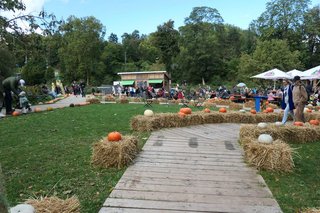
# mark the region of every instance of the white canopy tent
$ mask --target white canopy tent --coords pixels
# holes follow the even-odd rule
[[[276,68],[271,70],[270,70],[257,75],[250,77],[252,78],[256,78],[269,80],[273,80],[274,82],[274,88],[275,90],[275,86],[276,80],[281,79],[289,79],[292,77],[288,75],[288,74],[283,71],[280,70]]]
[[[303,71],[299,71],[299,70],[294,69],[285,73],[290,76],[290,79],[292,79],[296,76],[300,76],[301,78],[305,76],[305,73]]]
[[[301,79],[305,80],[307,79],[312,80],[316,79],[320,79],[320,64],[319,66],[312,68],[303,72],[304,74],[304,75]]]

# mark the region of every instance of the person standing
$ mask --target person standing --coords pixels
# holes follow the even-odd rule
[[[282,124],[285,124],[287,120],[289,114],[291,115],[294,120],[294,114],[293,112],[294,106],[292,92],[292,86],[289,80],[288,79],[284,79],[283,81],[284,89],[282,97],[282,99],[281,106],[283,110],[284,108],[284,114],[282,120]]]
[[[84,81],[81,81],[80,86],[80,92],[83,98],[84,96],[85,98],[85,87],[86,85]]]
[[[295,76],[293,80],[294,81],[294,85],[292,93],[293,93],[293,102],[296,109],[295,112],[294,117],[295,115],[295,121],[305,122],[304,113],[304,107],[308,100],[308,95],[306,90],[300,79],[300,76]]]
[[[17,89],[19,89],[19,85],[23,86],[24,82],[21,78],[17,76],[17,77],[12,76],[7,78],[2,81],[3,89],[5,94],[4,101],[6,108],[6,115],[11,115],[14,110],[12,108],[12,102],[13,100],[11,92],[13,92],[18,98],[20,91]],[[1,105],[0,108],[0,112],[2,108],[2,106]]]

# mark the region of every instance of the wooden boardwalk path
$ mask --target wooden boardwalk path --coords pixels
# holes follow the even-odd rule
[[[242,148],[238,144],[239,124],[210,124],[204,125],[172,129],[165,129],[152,133],[135,163],[128,168],[112,192],[103,205],[100,213],[110,212],[151,213],[167,212],[171,213],[192,212],[263,212],[274,213],[282,211],[262,179],[255,169],[248,167],[244,161]]]

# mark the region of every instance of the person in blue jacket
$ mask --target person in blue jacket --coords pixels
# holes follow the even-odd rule
[[[289,80],[288,79],[284,79],[283,82],[284,89],[283,94],[281,105],[282,109],[284,109],[284,114],[282,120],[282,124],[285,124],[287,121],[289,113],[294,120],[294,115],[293,111],[294,107],[292,91],[293,87]]]

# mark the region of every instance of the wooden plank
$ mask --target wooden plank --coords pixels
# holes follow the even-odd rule
[[[212,212],[241,212],[246,213],[250,212],[269,213],[278,213],[282,210],[278,207],[269,206],[249,205],[235,205],[230,202],[228,205],[224,204],[214,204],[187,202],[179,202],[157,201],[145,200],[127,199],[123,199],[109,198],[102,206],[109,207],[115,207],[138,208],[152,209],[173,210],[189,211]]]
[[[168,179],[149,177],[138,177],[140,178],[134,177],[124,177],[117,183],[128,185],[133,187],[141,183],[145,185],[150,185],[155,187],[159,185],[162,186],[182,186],[195,187],[204,188],[209,186],[215,188],[232,188],[236,189],[240,188],[241,189],[245,189],[249,188],[256,187],[256,185],[260,185],[261,187],[265,186],[265,184],[259,181],[255,182],[230,182],[218,181],[196,180],[186,180],[172,179]]]
[[[147,146],[143,147],[144,152],[145,151],[156,151],[173,153],[178,152],[182,152],[196,154],[204,154],[213,155],[217,154],[226,155],[236,155],[241,156],[242,154],[236,150],[227,150],[223,151],[217,150],[219,151],[204,149],[196,149],[186,148],[188,147],[177,149],[173,149],[169,147],[160,147],[150,146]]]
[[[233,166],[219,165],[187,165],[181,164],[167,163],[163,163],[139,162],[135,162],[134,166],[147,166],[156,167],[175,168],[189,168],[190,170],[197,169],[218,170],[229,170],[238,171],[242,171],[250,169],[249,167],[245,167],[241,166],[237,167]]]
[[[228,155],[229,156],[221,155],[207,155],[199,154],[189,155],[186,153],[175,153],[177,154],[164,152],[159,153],[155,152],[151,153],[152,152],[144,152],[137,157],[141,158],[157,158],[176,159],[182,159],[187,158],[192,159],[211,160],[218,159],[216,160],[222,159],[239,160],[243,161],[244,160],[242,156]]]
[[[163,210],[155,209],[150,209],[132,208],[113,208],[107,207],[109,208],[104,207],[100,209],[99,213],[164,213],[164,211]],[[165,210],[166,213],[182,213],[182,211],[169,210]],[[196,211],[183,211],[183,213],[193,213]]]
[[[150,159],[142,158],[138,158],[133,162],[137,163],[142,162],[140,163],[145,163],[160,164],[164,163],[173,164],[180,164],[193,166],[194,165],[198,166],[205,165],[214,166],[212,165],[219,166],[232,166],[237,167],[242,166],[246,166],[246,163],[242,162],[234,162],[222,161],[218,162],[214,161],[210,161],[192,160],[188,160],[182,161],[184,160],[160,159]]]
[[[204,170],[197,169],[191,170],[187,168],[177,168],[157,167],[147,167],[143,168],[139,167],[135,167],[131,166],[125,171],[128,172],[134,171],[139,172],[147,171],[150,172],[175,174],[179,174],[184,175],[182,174],[199,175],[197,174],[213,176],[220,175],[227,175],[231,176],[244,175],[244,176],[251,175],[257,175],[257,171],[253,170],[236,171],[216,170],[208,170],[202,169]]]
[[[232,195],[220,193],[220,191],[217,191],[216,194],[205,194],[189,192],[180,193],[174,192],[144,191],[138,191],[126,189],[116,189],[111,193],[110,198],[127,199],[150,200],[164,201],[173,202],[194,202],[198,203],[219,204],[223,204],[227,205],[231,203],[235,205],[251,205],[272,206],[277,204],[274,199],[270,198],[271,197],[260,196],[261,193],[256,193],[259,196],[255,196],[255,193],[248,193],[250,195],[244,195],[240,193],[230,194]]]

